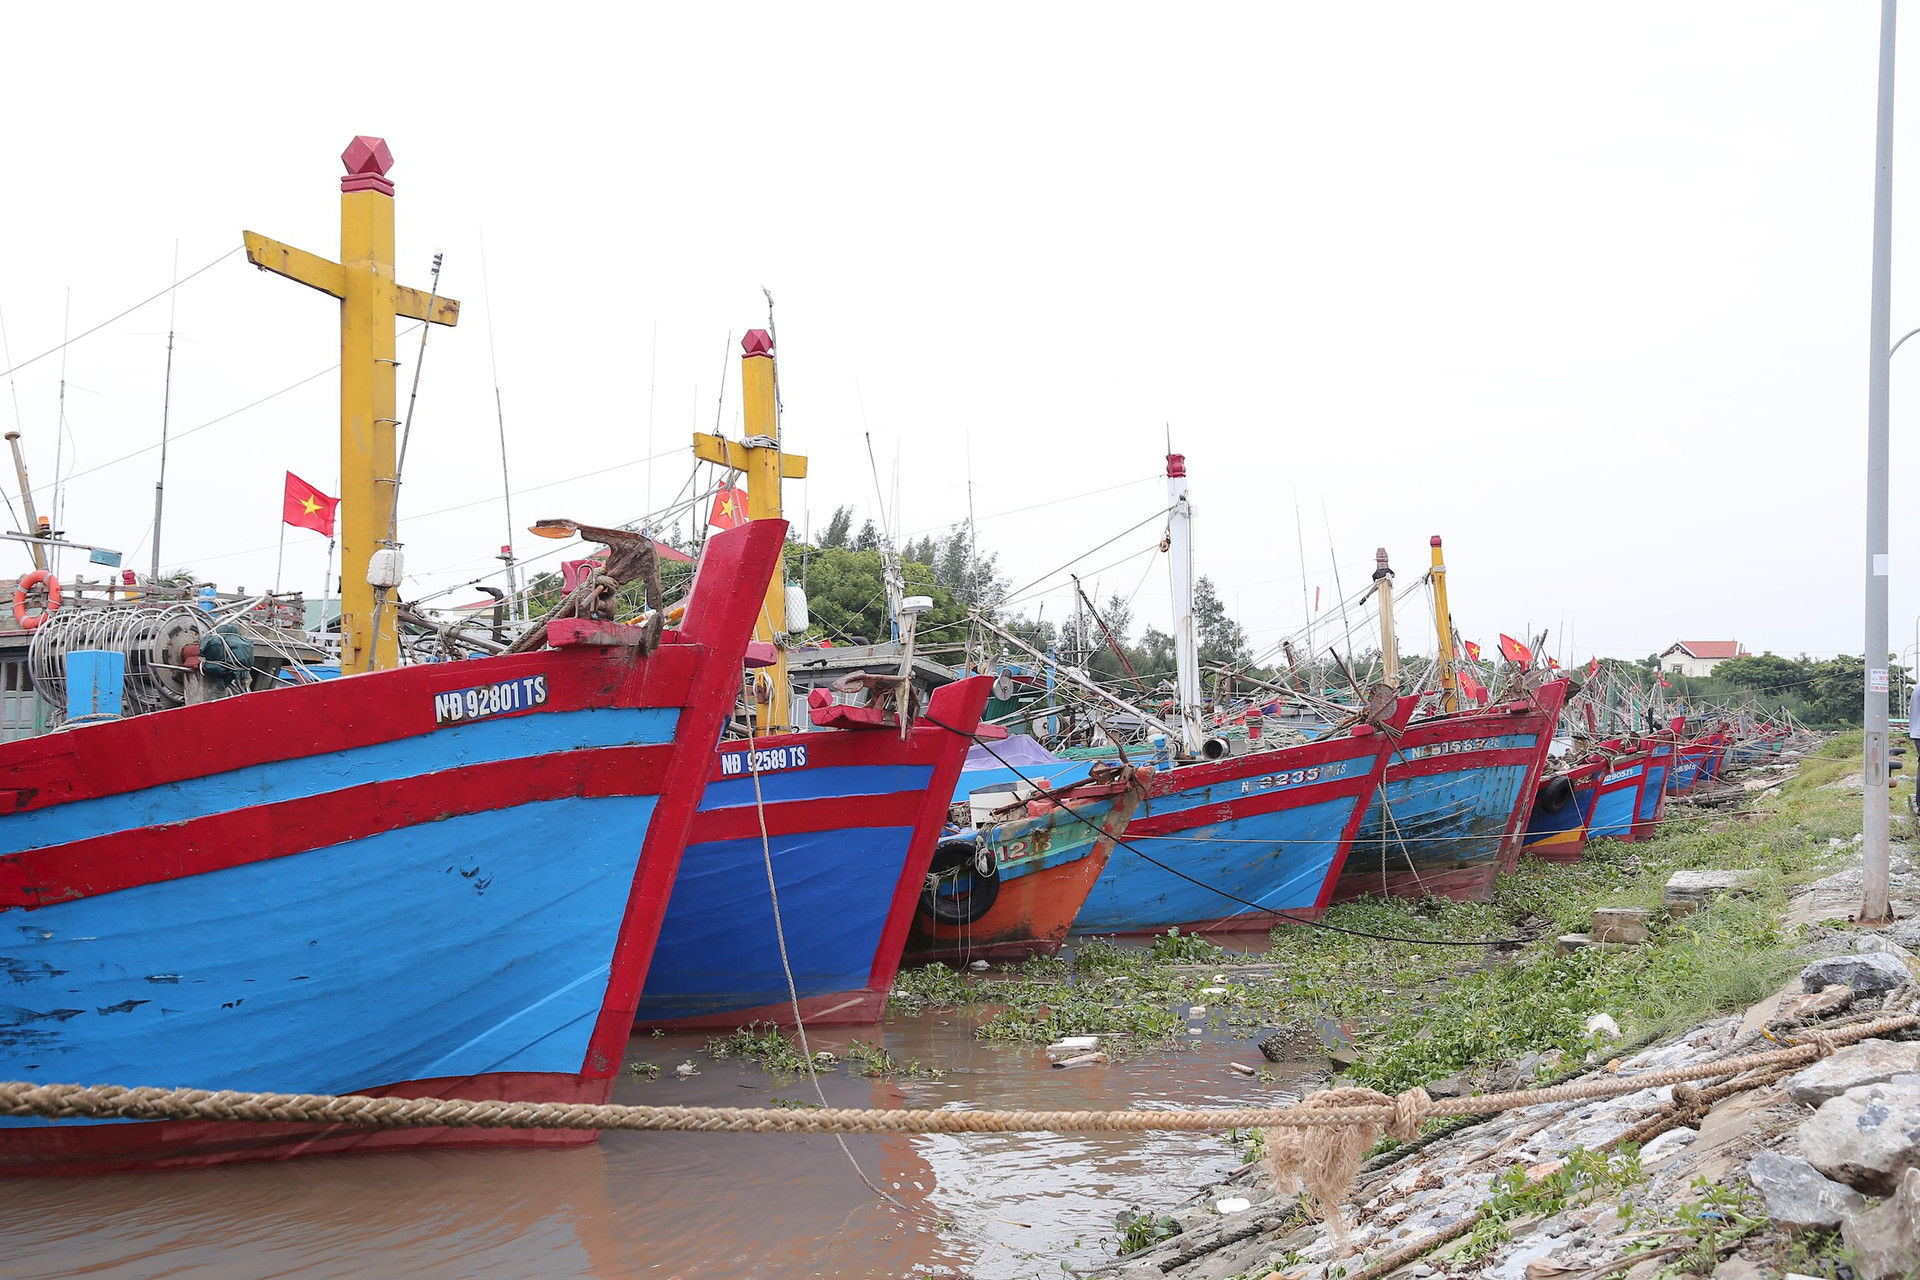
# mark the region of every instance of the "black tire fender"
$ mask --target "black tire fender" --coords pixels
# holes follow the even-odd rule
[[[929,868],[929,879],[920,896],[919,910],[937,923],[949,925],[964,925],[976,922],[990,910],[997,899],[1001,883],[998,867],[989,851],[969,837],[946,838],[937,846]]]
[[[1550,779],[1539,789],[1536,799],[1536,808],[1548,815],[1557,814],[1565,809],[1575,799],[1575,787],[1567,775],[1561,774]]]

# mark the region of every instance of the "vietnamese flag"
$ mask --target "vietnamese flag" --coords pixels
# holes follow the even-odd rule
[[[1600,668],[1600,661],[1596,656],[1588,663],[1587,674],[1590,679],[1597,674]]]
[[[335,516],[339,499],[325,494],[289,471],[286,475],[283,502],[283,523],[314,530],[330,537],[334,534]]]
[[[747,494],[745,490],[730,484],[723,484],[717,492],[709,520],[711,526],[724,530],[734,528],[748,521],[747,508]]]
[[[1561,667],[1556,657],[1550,656],[1547,659],[1548,668],[1552,670],[1557,670]]]
[[[1467,641],[1464,646],[1466,655],[1469,660],[1476,662],[1480,661],[1480,647],[1476,642]]]
[[[1531,667],[1533,660],[1532,652],[1524,645],[1503,633],[1499,637],[1500,651],[1509,661],[1521,666]]]
[[[1470,672],[1463,670],[1457,673],[1457,679],[1461,692],[1475,703],[1483,703],[1487,695],[1487,689]]]

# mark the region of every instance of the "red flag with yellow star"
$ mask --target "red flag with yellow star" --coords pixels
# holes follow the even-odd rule
[[[314,530],[328,536],[333,535],[338,498],[328,496],[289,471],[286,475],[283,505],[283,521],[288,524]]]
[[[747,494],[745,490],[731,484],[721,485],[716,495],[709,521],[710,526],[724,530],[734,528],[748,521]]]

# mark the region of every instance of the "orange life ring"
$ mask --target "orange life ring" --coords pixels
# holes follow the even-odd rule
[[[13,616],[17,626],[25,630],[33,630],[43,623],[50,614],[59,609],[62,602],[62,589],[59,580],[48,570],[36,569],[21,577],[13,593]],[[27,605],[27,591],[44,584],[47,594],[46,605],[37,612],[29,612]]]

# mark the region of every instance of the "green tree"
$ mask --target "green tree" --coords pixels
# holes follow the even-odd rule
[[[1730,659],[1717,665],[1713,673],[1713,679],[1733,687],[1756,693],[1773,694],[1797,688],[1808,681],[1811,664],[1767,653]]]
[[[877,551],[880,544],[878,532],[872,520],[868,519],[864,523],[856,536],[852,545],[852,549],[858,551]]]
[[[849,506],[837,506],[833,513],[820,540],[820,547],[825,548],[846,548],[854,510]]]
[[[1210,579],[1202,575],[1196,582],[1194,589],[1194,614],[1202,666],[1242,664],[1248,657],[1248,645],[1244,628],[1229,616]]]
[[[790,579],[798,580],[804,556],[812,632],[838,643],[877,643],[892,640],[893,630],[884,577],[884,556],[877,550],[788,547],[787,569]],[[922,637],[932,638],[937,629],[964,620],[966,610],[951,592],[936,582],[929,566],[903,560],[902,567],[906,595],[926,595],[934,601],[934,608],[919,619],[918,628]]]

